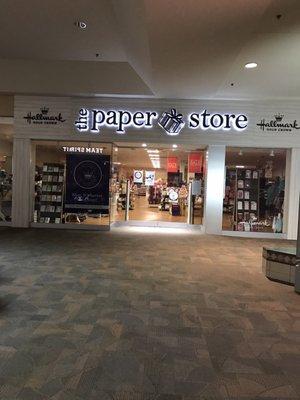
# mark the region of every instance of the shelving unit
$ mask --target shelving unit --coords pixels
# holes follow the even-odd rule
[[[42,170],[42,184],[41,189],[40,200],[36,207],[37,207],[38,217],[38,222],[43,223],[61,223],[63,216],[63,204],[64,186],[65,168],[63,164],[51,163],[44,163]]]
[[[242,230],[249,231],[253,231],[258,230],[257,222],[259,218],[259,182],[260,180],[259,171],[255,169],[236,169],[236,184],[235,188],[236,192],[234,210],[234,222],[235,230],[242,231]]]

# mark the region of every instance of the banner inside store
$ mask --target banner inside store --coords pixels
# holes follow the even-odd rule
[[[188,159],[188,172],[191,173],[201,173],[202,168],[203,158],[201,153],[190,153]]]
[[[110,156],[102,155],[72,154],[66,154],[66,195],[65,208],[66,212],[80,212],[80,210],[84,212],[88,211],[95,212],[100,209],[102,213],[109,211],[109,185],[110,163]]]

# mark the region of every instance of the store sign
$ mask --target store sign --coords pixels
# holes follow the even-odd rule
[[[165,130],[167,134],[172,135],[170,136],[178,135],[180,131],[184,126],[185,124],[183,120],[183,115],[176,112],[176,109],[172,108],[170,112],[164,112],[159,119],[158,124],[161,127]]]
[[[167,172],[177,172],[178,170],[178,161],[177,157],[168,157],[167,160]]]
[[[136,183],[143,183],[143,170],[134,170],[133,177],[133,182]]]
[[[148,186],[154,186],[155,182],[155,171],[145,171],[145,185]]]
[[[202,164],[202,154],[200,153],[190,153],[188,159],[188,171],[191,173],[199,173],[201,172]]]
[[[163,129],[166,134],[171,136],[178,135],[184,126],[188,129],[215,130],[232,130],[242,131],[246,129],[248,125],[248,118],[245,114],[219,113],[210,113],[205,109],[200,112],[194,112],[185,117],[173,108],[161,114],[155,111],[137,111],[133,112],[126,110],[109,110],[80,108],[75,124],[76,129],[80,132],[100,133],[103,128],[113,128],[117,134],[125,134],[127,128],[134,128],[139,129],[143,128],[150,129],[158,126]]]
[[[70,153],[77,153],[94,154],[102,154],[103,150],[103,148],[90,147],[72,146],[64,146],[61,148],[63,152]]]
[[[300,127],[298,124],[297,120],[291,121],[286,122],[284,119],[284,115],[280,113],[278,113],[274,115],[274,119],[267,121],[266,119],[262,119],[258,124],[257,122],[257,126],[259,126],[261,130],[265,131],[280,132],[291,132],[295,130],[300,129]]]
[[[62,112],[55,115],[51,114],[49,114],[49,108],[44,106],[40,109],[40,113],[33,114],[32,112],[28,112],[26,116],[22,117],[27,121],[28,124],[34,123],[32,124],[45,125],[55,125],[60,124],[66,121],[62,116]]]

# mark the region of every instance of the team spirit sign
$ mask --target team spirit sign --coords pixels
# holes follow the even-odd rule
[[[245,114],[225,113],[212,113],[205,109],[198,112],[193,112],[185,117],[173,108],[161,114],[155,111],[144,111],[112,110],[93,109],[81,108],[75,122],[76,129],[80,132],[100,133],[103,128],[109,128],[114,129],[117,134],[125,134],[128,128],[149,129],[159,126],[167,134],[173,136],[178,135],[183,127],[190,129],[213,130],[231,130],[242,131],[246,129],[248,125],[248,118]]]

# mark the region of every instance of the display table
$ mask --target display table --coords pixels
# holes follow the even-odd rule
[[[296,253],[296,247],[263,247],[263,255],[262,268],[263,272],[268,279],[291,285],[295,285],[295,275]]]

